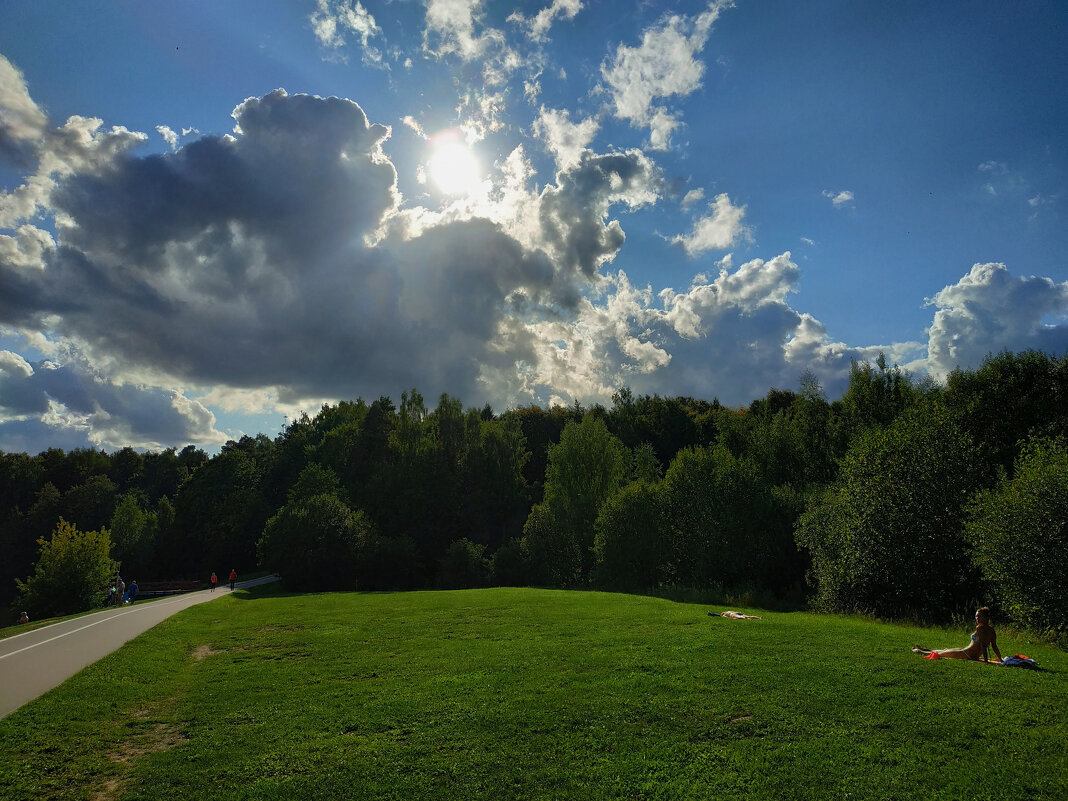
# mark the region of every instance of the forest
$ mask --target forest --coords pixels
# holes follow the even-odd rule
[[[854,364],[844,396],[829,402],[814,375],[803,374],[796,389],[774,389],[740,409],[686,397],[637,396],[622,387],[610,405],[465,409],[461,400],[443,394],[432,409],[414,388],[392,399],[343,401],[289,422],[275,438],[262,434],[229,442],[213,457],[193,446],[156,452],[51,449],[36,455],[0,452],[0,603],[12,614],[27,607],[33,617],[67,613],[99,602],[112,570],[144,583],[206,578],[212,572],[276,570],[293,590],[389,590],[529,585],[654,592],[684,589],[735,592],[823,609],[921,621],[948,620],[984,603],[1022,627],[1061,639],[1068,631],[1068,358],[1030,351],[990,355],[977,370],[955,370],[943,383],[916,379],[884,359]],[[76,593],[78,570],[92,578]]]

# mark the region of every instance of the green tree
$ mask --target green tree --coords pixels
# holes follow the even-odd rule
[[[521,536],[523,523],[529,511],[529,490],[523,470],[530,455],[518,421],[514,418],[484,421],[477,417],[470,421],[475,430],[464,456],[461,475],[460,529],[470,533],[474,540],[485,543],[492,548],[511,538]]]
[[[964,508],[970,496],[986,479],[972,442],[943,411],[915,409],[905,413],[886,429],[870,428],[855,440],[846,457],[838,481],[804,513],[797,528],[797,541],[811,552],[817,605],[840,611],[863,611],[891,617],[944,618],[972,603],[979,593],[978,580],[963,533]]]
[[[913,406],[917,399],[917,393],[908,372],[897,366],[890,366],[881,352],[873,365],[867,362],[855,362],[851,365],[849,385],[840,403],[842,411],[838,435],[843,446],[858,434],[872,427],[885,427],[891,424],[904,410]]]
[[[116,565],[110,556],[111,542],[108,530],[82,531],[61,519],[49,539],[39,539],[39,556],[32,575],[24,581],[16,580],[19,596],[15,604],[37,618],[70,614],[88,610],[101,604],[107,587],[115,575]]]
[[[145,561],[146,534],[149,534],[149,516],[142,508],[136,496],[131,492],[121,497],[115,508],[110,524],[110,531],[112,542],[112,554],[127,575],[140,570]]]
[[[648,589],[659,585],[665,577],[670,542],[666,516],[666,493],[661,483],[644,481],[630,484],[608,499],[602,506],[596,521],[594,547],[597,562],[596,575],[598,583],[624,589]]]
[[[1018,621],[1038,631],[1051,631],[1062,636],[1068,634],[1068,448],[1050,441],[1038,440],[1030,443],[1018,459],[1012,478],[1003,477],[999,486],[978,496],[972,507],[967,529],[968,538],[973,543],[975,559],[999,600]]]
[[[696,586],[718,585],[731,587],[757,585],[773,590],[783,590],[798,579],[799,557],[792,539],[791,520],[770,485],[763,479],[752,460],[737,457],[721,444],[713,448],[695,448],[681,450],[664,475],[666,515],[670,528],[670,566],[667,576],[679,583]]]
[[[943,401],[961,428],[972,436],[982,449],[984,458],[997,464],[1010,473],[1024,443],[1032,436],[1068,437],[1068,355],[1056,359],[1038,351],[1026,351],[1016,354],[1006,352],[987,357],[978,370],[955,370],[947,379]]]
[[[363,511],[353,511],[334,495],[321,494],[306,498],[296,496],[267,521],[257,547],[260,563],[265,568],[279,573],[287,587],[296,590],[352,590],[357,588],[358,563],[363,545],[370,533],[370,523]]]
[[[623,486],[627,477],[630,459],[628,451],[618,439],[609,433],[604,421],[587,414],[580,423],[569,423],[563,430],[559,443],[549,449],[544,498],[543,503],[533,509],[523,530],[529,552],[546,556],[555,550],[551,579],[555,582],[565,584],[588,577],[593,559],[594,522],[603,502]],[[566,564],[563,560],[575,559],[576,563]]]
[[[271,456],[273,444],[261,434],[258,438],[243,437],[240,441],[227,443],[219,454],[198,468],[182,486],[175,501],[175,520],[157,558],[162,573],[170,577],[208,574],[213,570],[240,569],[256,562],[256,543],[270,514],[261,489],[262,473]]]
[[[650,443],[642,442],[633,451],[631,477],[634,482],[649,484],[657,483],[661,476],[661,466],[654,449]]]
[[[531,583],[531,567],[521,539],[517,538],[511,538],[502,543],[491,558],[491,583],[496,586],[527,586]]]
[[[473,542],[465,537],[450,544],[444,558],[439,562],[438,579],[438,586],[444,589],[459,589],[481,587],[487,584],[490,571],[490,563],[485,557],[486,544]]]
[[[106,475],[94,475],[64,493],[61,505],[64,517],[85,530],[100,529],[107,525],[114,511],[116,486]]]

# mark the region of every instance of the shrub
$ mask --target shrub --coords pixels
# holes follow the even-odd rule
[[[335,496],[326,494],[289,502],[266,523],[257,547],[261,565],[280,574],[288,587],[299,590],[323,589],[354,590],[357,584],[357,565],[361,544],[370,530],[370,524],[363,511],[353,511]]]
[[[1041,440],[1029,444],[1016,461],[1013,479],[1003,478],[998,487],[978,496],[972,506],[966,532],[974,547],[974,558],[994,590],[999,601],[1018,621],[1031,628],[1063,635],[1068,633],[1068,451],[1064,446]]]
[[[512,538],[504,542],[491,557],[491,583],[497,586],[528,586],[531,582],[531,568],[521,541],[517,538]]]
[[[19,596],[15,605],[29,612],[31,617],[38,618],[77,613],[100,605],[116,571],[116,563],[110,558],[111,540],[107,529],[83,532],[61,518],[49,540],[39,539],[39,557],[32,574],[25,582],[16,580]]]
[[[845,458],[839,480],[800,519],[796,535],[799,544],[810,549],[817,606],[838,611],[862,611],[889,617],[944,618],[974,601],[978,593],[978,580],[963,533],[964,505],[983,477],[971,441],[942,413],[914,410],[905,413],[886,429],[870,429],[856,439]]]
[[[459,589],[486,586],[490,569],[489,561],[484,558],[485,545],[463,538],[450,544],[445,557],[439,562],[438,583],[442,589]]]
[[[604,503],[596,521],[594,547],[597,563],[597,581],[604,585],[630,589],[647,589],[657,586],[661,581],[668,557],[665,514],[665,493],[662,484],[636,483],[627,486]]]
[[[670,527],[671,559],[670,581],[702,587],[717,585],[732,587],[748,584],[776,589],[797,582],[802,574],[787,507],[759,474],[751,460],[737,458],[721,445],[714,448],[697,448],[680,451],[668,469],[664,479],[666,509]]]

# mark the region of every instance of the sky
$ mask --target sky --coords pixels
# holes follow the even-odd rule
[[[0,450],[218,447],[243,435],[277,434],[286,420],[341,400],[372,400],[416,387],[431,407],[446,392],[470,407],[605,403],[623,386],[637,394],[686,395],[738,407],[814,374],[831,401],[846,387],[851,363],[878,357],[938,381],[999,351],[1033,348],[1058,356],[1068,351],[1068,4],[843,0],[638,1],[611,0],[190,0],[180,3],[13,0],[0,4]]]

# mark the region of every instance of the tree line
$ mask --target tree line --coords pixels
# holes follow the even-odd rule
[[[296,590],[451,588],[491,585],[590,586],[639,592],[676,587],[761,593],[811,602],[818,608],[921,620],[945,619],[981,602],[995,605],[1022,625],[1057,635],[1068,632],[1068,358],[1029,351],[991,355],[978,369],[953,371],[944,384],[916,379],[884,359],[853,364],[845,395],[829,402],[814,376],[804,373],[796,390],[774,389],[742,409],[686,397],[637,396],[624,387],[606,405],[465,409],[460,400],[443,394],[432,409],[415,389],[402,393],[398,406],[388,397],[337,403],[288,423],[277,437],[242,437],[211,457],[195,447],[156,453],[48,450],[36,456],[0,453],[0,601],[44,615],[88,602],[53,579],[78,562],[79,533],[98,561],[96,577],[116,567],[138,580],[200,578],[215,570],[275,569]]]

